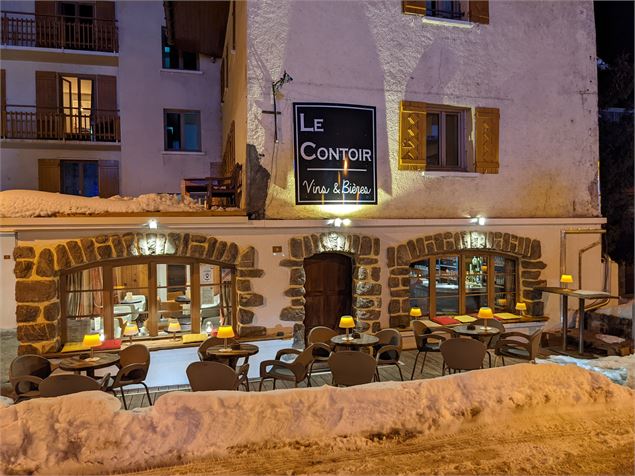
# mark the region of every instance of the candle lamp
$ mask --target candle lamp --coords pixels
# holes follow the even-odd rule
[[[132,337],[138,335],[139,331],[138,327],[136,323],[137,322],[131,322],[127,323],[123,333],[123,336],[129,337],[130,341],[130,344],[132,344]]]
[[[344,338],[345,341],[349,341],[353,340],[353,337],[349,336],[349,329],[354,328],[355,326],[354,320],[352,316],[348,315],[341,316],[341,317],[339,325],[340,328],[344,328],[346,331],[346,335]]]

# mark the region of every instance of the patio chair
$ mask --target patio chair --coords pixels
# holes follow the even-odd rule
[[[542,329],[539,329],[530,335],[518,332],[506,332],[500,335],[494,350],[495,356],[494,366],[497,366],[498,357],[501,357],[504,366],[505,365],[504,356],[530,361],[534,363],[540,349],[540,344]]]
[[[236,372],[230,367],[219,362],[213,362],[205,361],[203,362],[193,362],[187,367],[186,372],[190,386],[193,392],[202,391],[231,390],[237,390],[239,385],[239,378]]]
[[[420,320],[413,320],[412,323],[414,337],[417,348],[417,352],[413,366],[411,380],[414,379],[414,376],[418,359],[422,352],[424,355],[420,372],[423,376],[423,372],[428,352],[440,353],[440,344],[444,341],[455,336],[454,332],[450,328],[442,327],[443,326],[433,328],[429,327],[423,322]]]
[[[384,366],[392,365],[396,366],[399,372],[401,380],[403,381],[403,375],[399,364],[402,350],[402,337],[400,332],[396,329],[389,328],[381,330],[374,335],[379,338],[379,342],[373,346],[377,365],[376,374],[377,381],[380,381],[379,367]]]
[[[351,386],[371,383],[374,379],[377,369],[377,361],[369,354],[365,352],[355,351],[342,351],[332,353],[328,359],[328,363],[332,373],[332,385],[337,386]]]
[[[124,386],[143,384],[150,406],[152,402],[148,388],[144,381],[147,375],[150,364],[150,353],[147,347],[141,344],[135,344],[123,349],[120,353],[120,360],[118,364],[119,371],[109,384],[106,390],[111,392],[116,396],[115,388],[120,388],[122,400],[126,410],[128,409],[124,391]]]
[[[320,368],[326,368],[329,357],[333,348],[333,346],[330,341],[332,337],[339,335],[336,331],[330,328],[323,326],[318,326],[311,329],[307,337],[307,341],[308,345],[319,343],[324,344],[332,350],[327,352],[324,348],[316,348],[314,354],[314,360],[311,364],[309,370],[309,380],[316,365]]]
[[[494,351],[496,344],[503,333],[505,333],[505,328],[503,323],[495,319],[478,319],[472,323],[475,325],[492,327],[497,329],[501,332],[488,338],[483,339],[483,341],[486,345],[487,349],[487,353],[489,365],[490,369],[492,366],[492,355],[490,351]]]
[[[209,338],[202,342],[198,348],[197,353],[200,361],[213,361],[214,358],[206,354],[206,350],[210,347],[218,345],[224,345],[224,339],[218,338],[214,336]]]
[[[265,360],[260,363],[260,378],[259,391],[261,391],[263,383],[265,379],[273,379],[273,389],[275,389],[277,380],[281,380],[293,382],[295,387],[304,380],[307,379],[307,386],[311,387],[311,382],[309,376],[309,368],[314,359],[314,353],[318,347],[330,352],[330,347],[322,343],[308,345],[302,352],[294,348],[282,349],[277,352],[274,360]],[[281,359],[288,355],[298,355],[292,362]]]
[[[483,362],[486,352],[486,346],[481,340],[461,338],[450,338],[440,343],[440,351],[444,360],[442,374],[443,376],[447,367],[448,373],[473,370],[483,368]]]
[[[50,362],[45,358],[38,355],[23,355],[17,357],[11,362],[9,372],[9,380],[13,388],[14,395],[14,399],[16,403],[21,401],[41,397],[40,393],[39,386],[44,379],[50,376],[53,370]]]
[[[42,381],[40,385],[40,391],[41,397],[56,397],[86,391],[105,391],[111,374],[107,374],[98,381],[88,376],[73,374],[58,374],[56,375],[51,375]]]
[[[244,363],[236,370],[237,378],[238,376],[239,387],[243,386],[246,392],[249,392],[250,390],[248,378],[248,372],[250,367],[248,363]]]

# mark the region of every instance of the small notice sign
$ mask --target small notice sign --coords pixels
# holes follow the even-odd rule
[[[295,174],[296,204],[377,204],[376,147],[376,109],[372,106],[320,103],[294,103]]]

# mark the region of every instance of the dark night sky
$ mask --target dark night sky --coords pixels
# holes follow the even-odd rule
[[[594,6],[596,21],[597,43],[597,55],[605,61],[610,64],[614,58],[625,52],[633,56],[634,32],[634,1],[595,1]]]

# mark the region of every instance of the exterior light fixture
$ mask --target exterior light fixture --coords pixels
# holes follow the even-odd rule
[[[351,220],[347,218],[342,219],[342,218],[337,217],[332,219],[327,220],[327,224],[335,227],[350,226],[351,224]]]
[[[342,219],[338,217],[339,218],[335,218],[333,223],[335,227],[341,227],[342,223]]]
[[[158,227],[158,223],[156,219],[150,219],[148,222],[148,227],[151,229],[157,229]]]
[[[478,225],[482,226],[486,224],[486,218],[484,217],[477,217],[477,221]]]
[[[351,220],[347,218],[345,218],[342,220],[342,224],[345,226],[350,226],[351,222]]]

